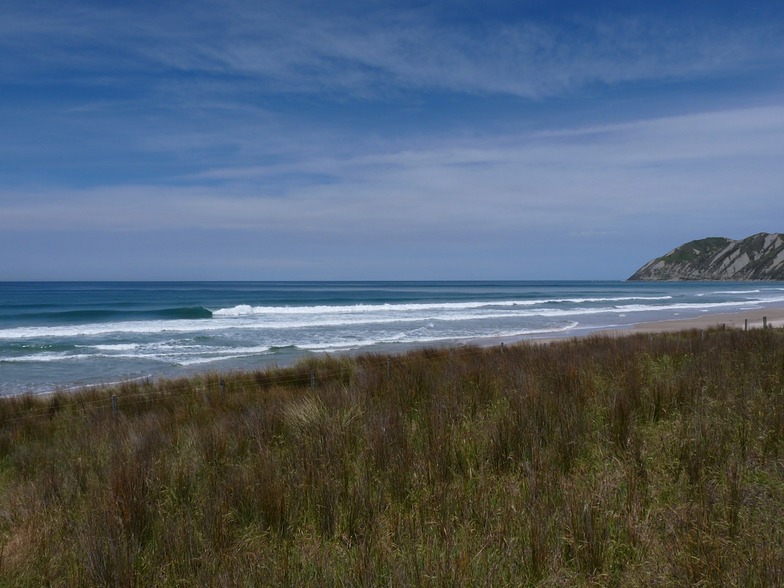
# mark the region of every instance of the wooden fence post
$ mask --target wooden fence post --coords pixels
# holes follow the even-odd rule
[[[112,403],[112,407],[113,417],[116,421],[118,417],[118,402],[117,397],[116,395],[112,395],[111,399]]]

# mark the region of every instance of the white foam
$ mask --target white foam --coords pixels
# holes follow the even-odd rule
[[[99,344],[91,346],[95,349],[101,351],[131,351],[139,348],[139,344]]]
[[[123,353],[98,355],[103,357],[135,359],[143,359],[184,365],[235,358],[246,357],[270,352],[270,346],[266,345],[239,347],[219,347],[209,346],[165,344],[167,345],[151,345],[140,348],[134,353]]]
[[[176,361],[176,364],[184,367],[198,365],[213,363],[220,361],[226,361],[234,359],[241,359],[246,358],[252,355],[257,355],[257,353],[250,354],[246,353],[239,353],[235,354],[223,354],[219,356],[186,358],[181,358]]]
[[[761,290],[757,289],[752,290],[740,290],[732,291],[734,290],[726,291],[718,291],[709,293],[712,295],[735,295],[752,294],[761,293]]]
[[[248,305],[240,305],[230,308],[220,309],[213,312],[213,317],[218,316],[227,316],[231,317],[244,316],[252,315],[257,313],[252,306]],[[262,307],[255,307],[260,309],[264,307]]]
[[[465,321],[515,319],[530,317],[566,317],[609,312],[617,309],[618,302],[650,302],[670,300],[671,296],[662,296],[628,296],[580,297],[545,299],[427,303],[296,306],[261,306],[239,305],[214,311],[212,320],[174,320],[136,321],[43,327],[19,327],[0,330],[0,340],[49,339],[53,338],[70,339],[102,337],[109,335],[137,335],[146,336],[167,333],[178,334],[267,329],[282,330],[313,328],[342,328],[361,325],[369,326],[423,321]],[[130,343],[101,344],[97,349],[103,351],[136,351]],[[598,304],[598,306],[567,308],[553,308],[557,304]],[[639,310],[655,310],[661,306],[641,304]],[[637,311],[633,306],[624,305],[622,310]]]
[[[623,312],[651,312],[673,310],[699,310],[729,307],[765,302],[784,301],[784,296],[760,300],[664,304],[616,304],[622,302],[663,300],[670,297],[618,297],[614,298],[568,299],[608,302],[604,305],[567,307],[535,306],[514,301],[486,303],[461,303],[397,305],[356,305],[348,307],[329,306],[315,307],[244,307],[233,315],[210,320],[139,321],[46,327],[19,327],[0,330],[0,340],[59,339],[79,339],[108,336],[157,335],[169,333],[176,335],[199,333],[205,334],[223,331],[255,331],[260,329],[274,331],[298,329],[333,328],[414,323],[425,321],[430,325],[441,322],[478,321],[533,318],[538,317],[560,318]],[[132,350],[130,343],[102,344],[105,351]],[[242,314],[249,308],[252,314]],[[285,309],[276,314],[273,309]]]
[[[389,341],[381,340],[372,340],[370,339],[358,341],[343,341],[312,343],[304,343],[296,345],[297,348],[309,351],[346,351],[366,347],[377,344],[388,342]]]
[[[253,306],[244,304],[212,311],[214,317],[243,317],[261,315],[269,315],[278,316],[282,315],[371,314],[381,312],[403,313],[466,310],[488,308],[530,306],[553,304],[576,304],[631,301],[636,300],[668,300],[673,297],[668,296],[636,296],[551,299],[547,298],[524,300],[508,300],[473,302],[417,303],[338,305],[298,306]]]
[[[775,296],[773,297],[767,297],[755,300],[749,301],[748,300],[745,302],[754,302],[767,303],[765,304],[784,302],[784,296]]]
[[[400,333],[379,337],[378,340],[343,341],[297,344],[298,348],[314,352],[327,351],[349,351],[374,345],[393,344],[422,344],[449,341],[460,341],[490,339],[499,339],[568,332],[579,326],[579,322],[571,321],[563,325],[533,329],[523,329],[496,331],[489,333],[470,333],[442,335],[432,334],[427,336],[420,330],[410,333]]]
[[[23,356],[3,358],[0,363],[25,363],[44,362],[46,363],[62,361],[70,361],[86,359],[95,356],[88,354],[73,354],[65,352],[44,352]]]
[[[0,339],[7,340],[45,338],[79,338],[112,335],[129,334],[144,335],[169,332],[174,333],[192,333],[204,331],[215,331],[225,329],[226,325],[209,321],[186,320],[184,321],[135,321],[111,323],[97,323],[81,325],[44,327],[35,326],[0,329]]]

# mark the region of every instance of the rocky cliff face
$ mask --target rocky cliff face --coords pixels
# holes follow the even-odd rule
[[[777,233],[760,233],[739,241],[721,237],[696,240],[680,246],[663,256],[648,262],[628,279],[642,281],[721,280],[741,281],[756,280],[784,281],[784,235]]]

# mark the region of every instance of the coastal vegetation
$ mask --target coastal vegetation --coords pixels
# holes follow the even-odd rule
[[[189,379],[130,383],[107,389],[0,400],[0,586],[80,585],[129,586],[236,585],[406,586],[727,585],[763,586],[784,584],[784,333],[778,329],[712,330],[615,337],[603,336],[541,344],[421,350],[397,356],[318,357],[287,368],[248,373],[206,374]]]

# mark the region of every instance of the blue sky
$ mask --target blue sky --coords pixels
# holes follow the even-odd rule
[[[376,1],[62,2],[4,1],[0,14],[0,280],[57,279],[624,279],[648,260],[688,240],[710,236],[742,238],[759,231],[784,232],[784,9],[780,1],[740,2]]]

